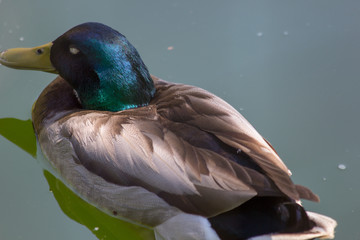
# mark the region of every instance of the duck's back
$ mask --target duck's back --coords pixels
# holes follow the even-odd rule
[[[83,197],[105,211],[118,214],[133,221],[150,226],[155,226],[181,212],[211,217],[214,228],[218,223],[216,216],[237,208],[254,197],[280,199],[294,203],[299,197],[298,189],[291,181],[286,167],[272,148],[240,114],[224,101],[202,89],[190,86],[169,83],[153,77],[157,92],[148,106],[116,112],[96,111],[83,110],[73,90],[64,80],[59,77],[45,89],[37,101],[33,113],[34,126],[44,153],[69,185]],[[317,198],[308,190],[304,190],[309,194],[308,198]],[[129,199],[124,199],[125,191]],[[129,190],[134,194],[129,196]]]

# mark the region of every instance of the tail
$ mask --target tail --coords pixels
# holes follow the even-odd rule
[[[281,197],[255,197],[242,205],[228,212],[223,213],[209,219],[212,227],[217,233],[221,239],[232,240],[250,239],[255,240],[301,240],[317,238],[333,238],[334,229],[336,226],[336,222],[330,218],[316,213],[306,212],[302,206],[287,198]]]
[[[310,230],[298,233],[281,233],[264,235],[251,238],[247,240],[303,240],[319,238],[320,239],[334,239],[334,230],[337,225],[336,221],[329,217],[317,213],[306,211],[307,214],[310,220],[314,222],[315,226]]]

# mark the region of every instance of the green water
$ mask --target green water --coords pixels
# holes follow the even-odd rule
[[[311,0],[303,1],[136,1],[108,1],[0,0],[0,49],[23,46],[36,46],[51,41],[71,27],[85,21],[97,21],[107,24],[123,33],[135,45],[152,74],[167,80],[200,86],[224,98],[242,113],[273,145],[293,173],[293,181],[309,187],[321,197],[321,204],[303,202],[308,210],[326,214],[338,220],[336,239],[360,239],[358,224],[360,217],[360,208],[357,203],[360,196],[359,178],[360,164],[360,66],[360,1]],[[110,218],[83,202],[69,191],[48,172],[44,172],[41,153],[37,150],[29,121],[32,104],[43,89],[55,76],[47,73],[14,70],[0,67],[0,202],[0,240],[53,240],[74,239],[78,240],[150,238],[151,233],[138,227]]]

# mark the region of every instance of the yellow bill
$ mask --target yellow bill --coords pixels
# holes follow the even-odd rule
[[[0,64],[11,68],[29,70],[36,70],[43,71],[51,73],[57,73],[56,69],[52,66],[50,59],[50,51],[53,44],[51,41],[50,43],[42,45],[37,47],[31,48],[15,48],[6,50],[0,53]]]

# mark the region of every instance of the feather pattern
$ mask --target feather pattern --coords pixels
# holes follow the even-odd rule
[[[204,131],[215,135],[219,140],[235,149],[239,149],[245,152],[272,179],[280,190],[291,198],[295,199],[299,199],[298,194],[289,176],[290,172],[274,150],[251,125],[245,118],[226,102],[214,95],[202,89],[184,85],[170,84],[161,80],[156,80],[158,93],[155,97],[163,99],[159,105],[158,110],[160,115],[165,117],[172,121],[184,123],[194,126]],[[176,100],[172,100],[173,96]]]

